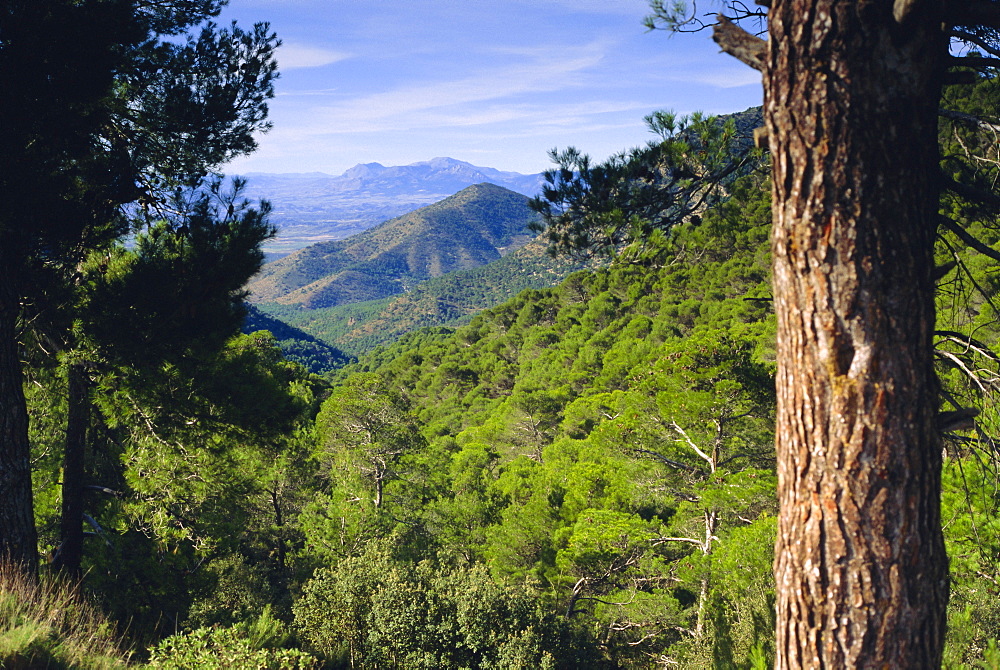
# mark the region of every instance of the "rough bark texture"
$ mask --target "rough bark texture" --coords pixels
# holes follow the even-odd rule
[[[0,270],[0,560],[11,560],[21,565],[23,570],[30,575],[37,575],[37,537],[34,523],[30,468],[30,451],[28,435],[28,420],[23,390],[23,376],[16,334],[16,327],[19,304],[12,296],[13,292],[9,279]],[[5,266],[0,252],[0,269]]]
[[[774,295],[778,320],[777,439],[780,512],[775,564],[777,587],[777,668],[939,668],[945,627],[947,568],[939,514],[941,446],[935,427],[938,388],[931,355],[934,320],[932,261],[938,194],[934,177],[937,164],[936,118],[942,55],[947,53],[934,0],[916,3],[901,24],[893,17],[893,0],[774,0],[769,17],[769,51],[765,79],[765,116],[773,159],[774,226],[772,236]]]

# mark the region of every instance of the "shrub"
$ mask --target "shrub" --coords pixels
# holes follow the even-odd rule
[[[335,569],[322,570],[304,586],[302,598],[294,605],[295,624],[301,638],[319,653],[359,669],[370,668],[513,670],[520,668],[550,669],[599,667],[596,648],[574,633],[566,621],[547,611],[533,589],[494,581],[483,566],[454,567],[429,561],[413,564],[391,559],[376,547],[360,557],[343,560]]]
[[[270,615],[270,609],[266,608],[257,621],[240,623],[228,628],[200,628],[188,633],[175,635],[164,640],[151,649],[149,667],[164,670],[228,670],[232,669],[251,670],[309,670],[319,667],[317,659],[301,650],[277,648],[289,638],[281,623]]]

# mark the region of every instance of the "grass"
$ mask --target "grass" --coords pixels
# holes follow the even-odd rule
[[[44,579],[37,584],[9,565],[0,564],[0,667],[15,670],[33,668],[99,670],[125,668],[129,655],[121,649],[120,641],[113,624],[97,609],[83,600],[72,586],[58,579]]]

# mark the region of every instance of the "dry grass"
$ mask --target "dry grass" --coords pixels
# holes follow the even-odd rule
[[[53,579],[44,579],[38,584],[32,582],[19,571],[8,565],[0,564],[0,667],[13,669],[32,668],[102,670],[114,668],[125,668],[129,656],[122,651],[112,623],[101,612],[86,602],[67,583]]]

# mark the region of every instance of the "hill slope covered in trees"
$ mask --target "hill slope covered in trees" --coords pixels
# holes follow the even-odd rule
[[[349,239],[313,245],[265,266],[248,286],[253,302],[270,301],[316,308],[387,297],[403,292],[416,283],[454,270],[479,266],[496,259],[529,241],[531,237],[527,225],[537,217],[528,206],[526,197],[498,186],[486,183],[469,187],[439,202],[386,222]]]
[[[770,569],[775,528],[773,324],[769,287],[769,207],[765,176],[754,175],[735,184],[730,201],[647,242],[623,248],[610,268],[574,272],[556,287],[526,290],[459,327],[415,331],[343,370],[331,387],[280,359],[273,339],[260,334],[238,338],[191,384],[168,371],[152,385],[138,371],[126,377],[102,404],[95,430],[93,477],[122,497],[94,495],[88,508],[106,541],[87,544],[87,585],[110,613],[150,638],[189,629],[156,649],[158,656],[229,654],[252,628],[289,641],[334,667],[469,667],[648,668],[659,658],[692,668],[759,666],[773,656],[773,586]],[[950,520],[955,598],[949,657],[957,663],[980,656],[1000,617],[991,589],[992,514],[998,508],[986,460],[955,458],[946,465],[944,513]],[[38,512],[44,542],[52,542],[60,502],[49,482],[59,473],[57,426],[63,401],[58,380],[40,370],[31,384]],[[943,310],[941,318],[972,322],[985,335],[992,306],[965,302],[962,312]],[[138,408],[128,404],[130,393],[149,398]]]
[[[245,305],[247,313],[241,330],[246,334],[264,330],[269,331],[275,338],[285,358],[301,365],[311,372],[319,374],[340,368],[352,361],[352,357],[312,335],[284,322],[269,316],[252,305]]]
[[[357,355],[389,343],[408,332],[431,326],[456,326],[468,321],[474,314],[508,300],[526,288],[545,288],[555,285],[571,272],[600,264],[596,260],[585,263],[564,257],[554,258],[548,254],[542,240],[536,239],[497,260],[479,267],[453,271],[417,284],[404,294],[389,298],[324,308],[310,309],[273,303],[259,304],[261,310],[324,341]]]

